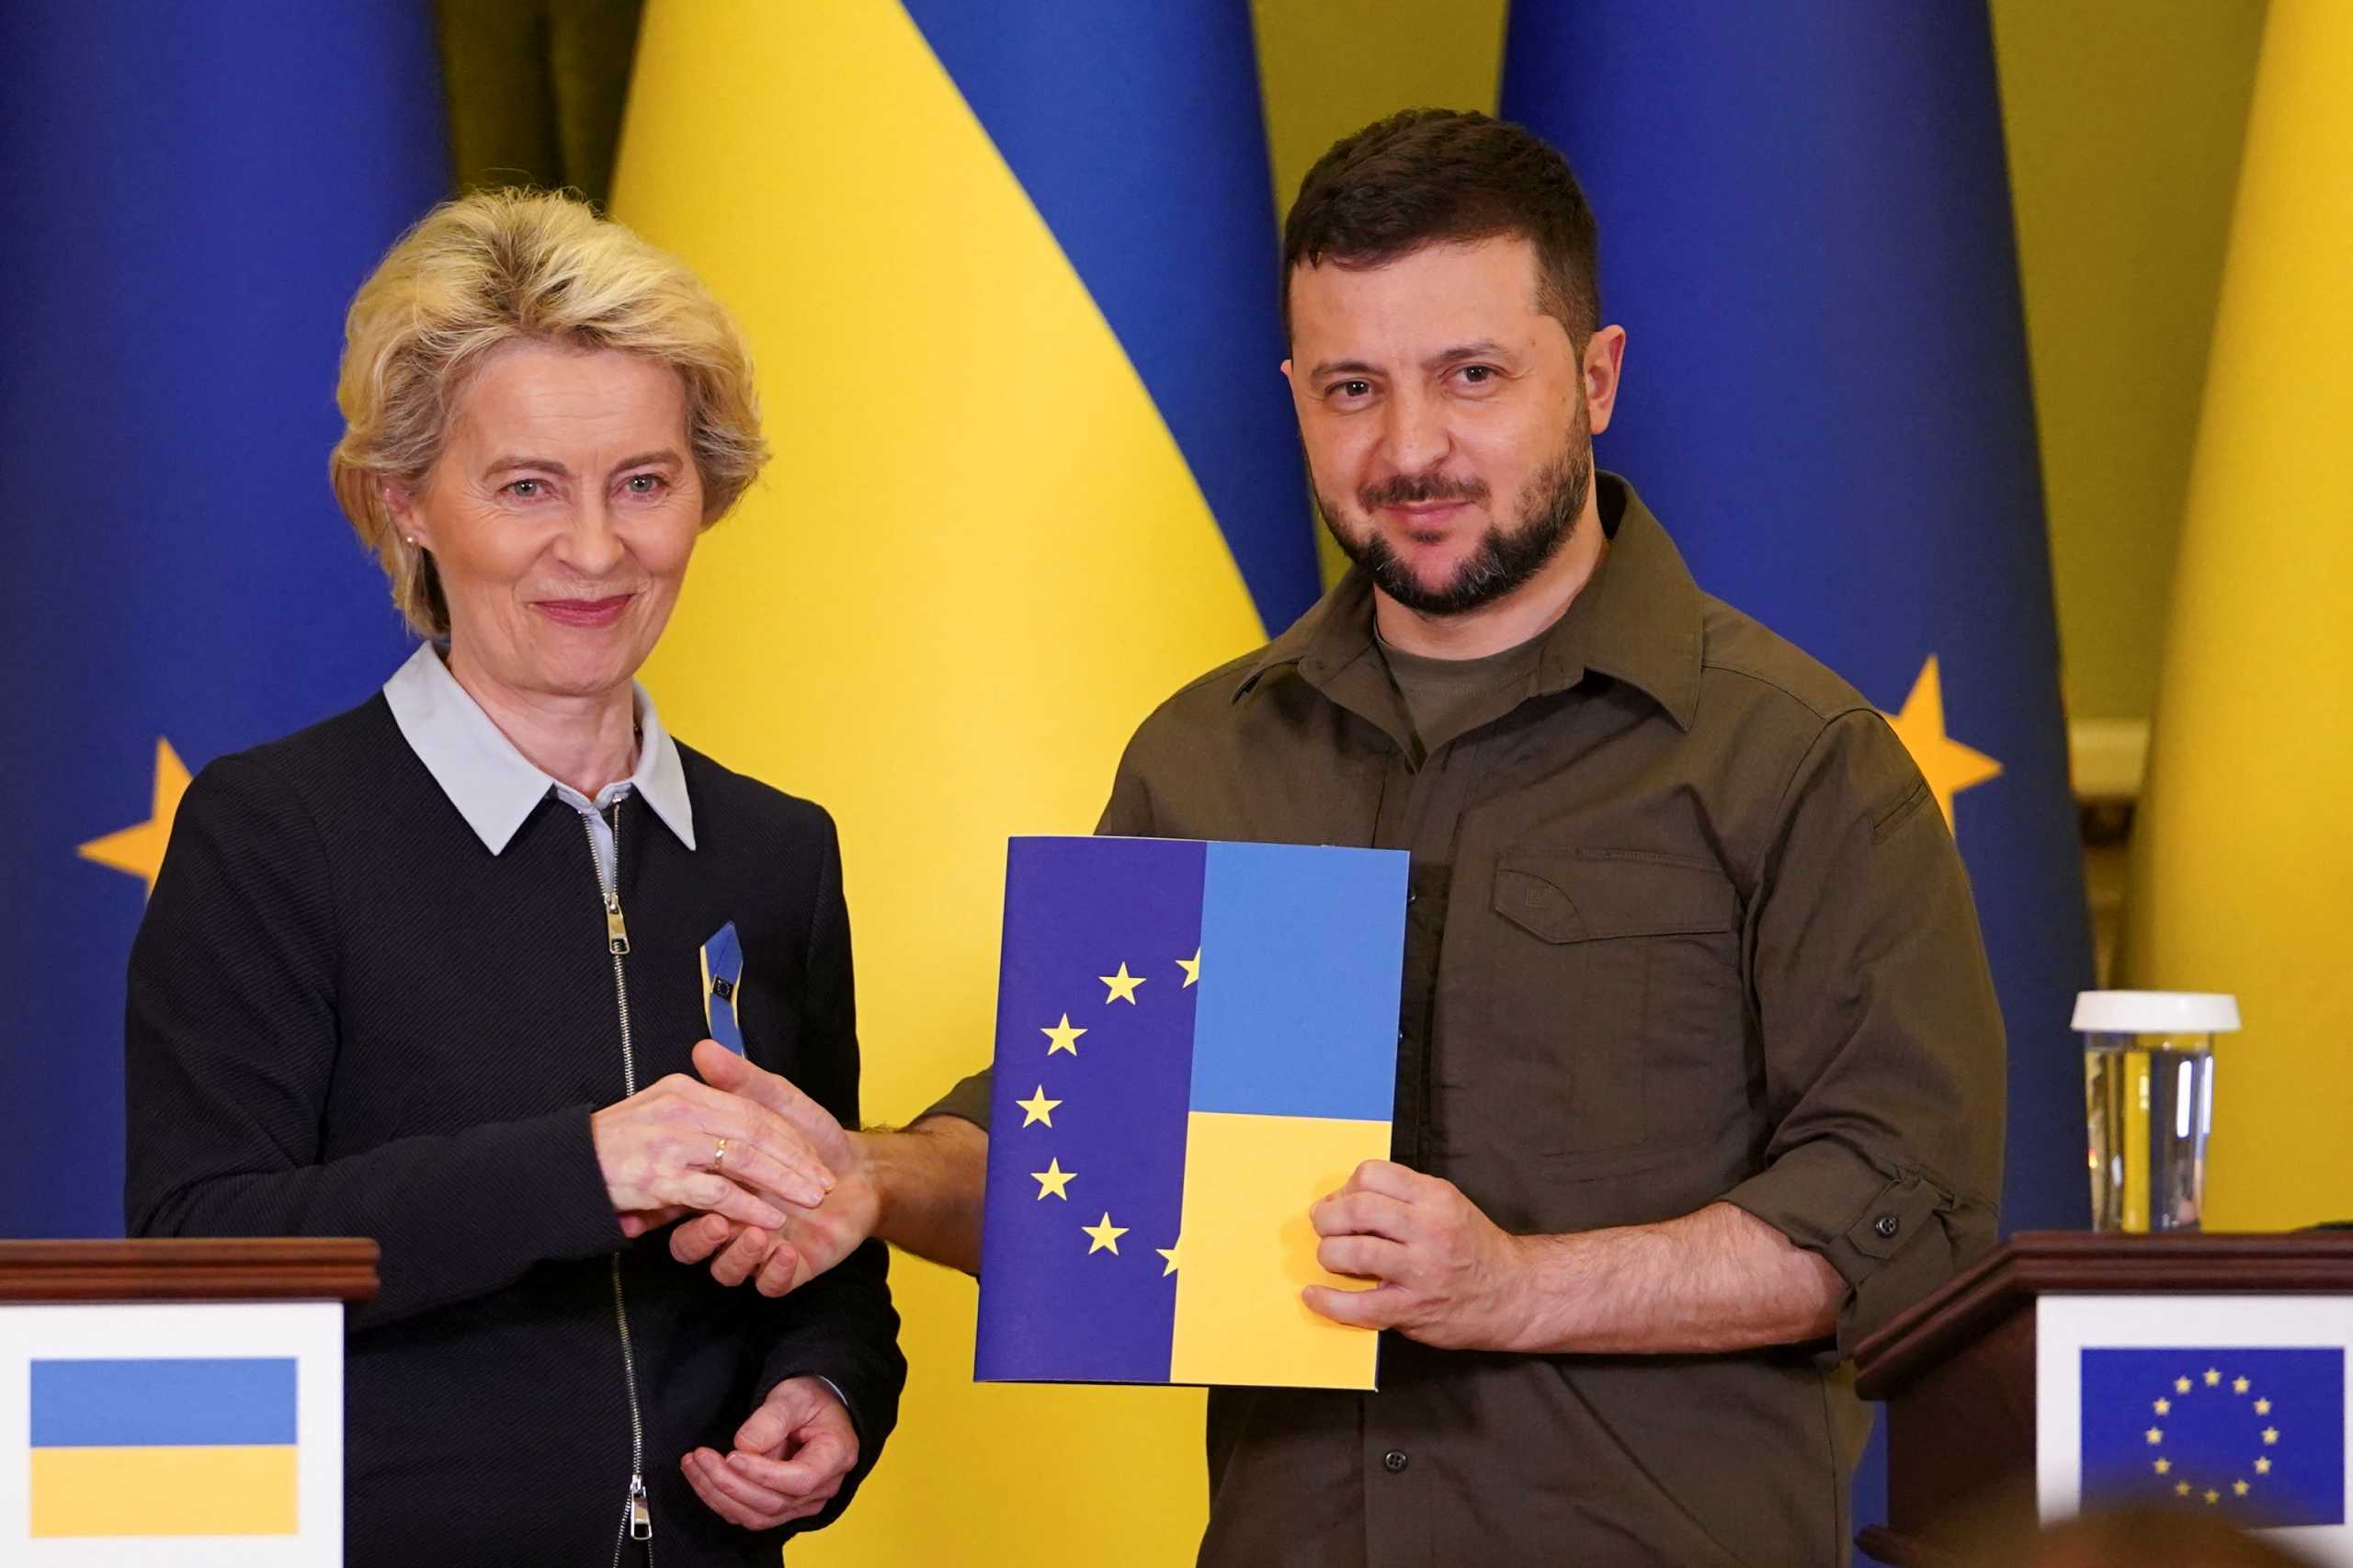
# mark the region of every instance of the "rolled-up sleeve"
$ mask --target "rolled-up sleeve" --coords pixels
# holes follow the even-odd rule
[[[1762,1035],[1765,1089],[1775,1118],[1762,1168],[1725,1198],[1826,1259],[1849,1287],[1836,1328],[1841,1354],[1987,1251],[1995,1238],[2004,1120],[2005,1037],[1965,872],[1936,798],[1895,735],[1878,714],[1857,710],[1829,723],[1796,768],[1784,793],[1779,833],[1760,873],[1745,929]]]

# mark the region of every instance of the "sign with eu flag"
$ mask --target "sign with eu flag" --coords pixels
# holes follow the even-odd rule
[[[2347,1353],[2353,1343],[2353,1297],[2267,1295],[2049,1296],[2036,1305],[2038,1499],[2045,1520],[2085,1510],[2159,1505],[2211,1513],[2240,1528],[2278,1533],[2281,1543],[2321,1562],[2353,1564],[2353,1480],[2348,1471]]]
[[[1008,858],[975,1375],[979,1380],[1372,1387],[1376,1335],[1313,1314],[1299,1298],[1306,1284],[1350,1285],[1317,1267],[1309,1206],[1390,1149],[1407,857],[1393,851],[1145,839],[1041,837],[1013,840]]]
[[[2347,1523],[2345,1352],[2341,1347],[2259,1348],[2189,1346],[2081,1351],[2083,1500],[2086,1506],[2173,1502],[2211,1508],[2245,1528],[2338,1525]]]

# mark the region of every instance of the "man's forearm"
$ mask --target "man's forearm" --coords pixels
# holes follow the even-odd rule
[[[987,1154],[987,1134],[961,1117],[927,1116],[904,1130],[860,1134],[877,1195],[876,1233],[892,1244],[920,1256],[976,1275],[979,1268],[983,1197]]]
[[[1525,1323],[1508,1347],[1521,1351],[1608,1353],[1694,1353],[1729,1351],[1827,1338],[1847,1287],[1831,1265],[1733,1204],[1718,1202],[1671,1221],[1574,1233],[1521,1237]]]

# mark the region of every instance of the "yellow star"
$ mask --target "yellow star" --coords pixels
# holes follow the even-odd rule
[[[2144,1433],[2145,1441],[2151,1445],[2156,1445],[2162,1443],[2164,1435],[2162,1429],[2153,1426]]]
[[[1165,1260],[1163,1278],[1178,1272],[1178,1245],[1173,1245],[1167,1248],[1154,1249]]]
[[[1088,1031],[1086,1028],[1073,1028],[1065,1012],[1057,1027],[1043,1028],[1040,1031],[1050,1039],[1049,1055],[1062,1051],[1076,1056],[1075,1040]]]
[[[2250,1483],[2243,1479],[2234,1482],[2233,1490],[2235,1495],[2245,1496],[2250,1492]]]
[[[2250,1381],[2243,1376],[2234,1380],[2232,1386],[2234,1393],[2243,1395],[2248,1392],[2250,1389]]]
[[[1116,1256],[1118,1252],[1117,1238],[1128,1233],[1129,1228],[1113,1225],[1107,1210],[1096,1225],[1080,1228],[1091,1240],[1088,1256],[1099,1251],[1108,1250]]]
[[[1900,711],[1887,717],[1927,780],[1950,828],[1954,822],[1953,802],[1957,793],[1997,777],[2003,769],[1998,762],[1950,738],[1946,734],[1938,659],[1930,654]]]
[[[2271,1402],[2267,1398],[2259,1398],[2255,1402],[2254,1408],[2258,1415],[2269,1415],[2271,1408]]]
[[[2258,1474],[2268,1474],[2272,1467],[2272,1460],[2267,1456],[2258,1458],[2255,1462],[2254,1467]]]
[[[2171,1402],[2164,1398],[2160,1398],[2154,1402],[2154,1408],[2155,1413],[2161,1415],[2170,1414]]]
[[[1180,959],[1176,961],[1185,973],[1183,987],[1190,987],[1196,984],[1199,977],[1200,962],[1200,952],[1198,948],[1196,954],[1189,960]]]
[[[2267,1427],[2262,1433],[2262,1440],[2266,1446],[2276,1445],[2279,1435],[2277,1427]]]
[[[1126,965],[1122,962],[1116,976],[1097,976],[1108,989],[1105,1005],[1119,1000],[1125,1000],[1136,1006],[1135,987],[1144,983],[1144,978],[1131,975]]]
[[[2215,1490],[2210,1488],[2203,1493],[2204,1500],[2208,1505],[2213,1505],[2219,1502],[2220,1494]]]
[[[1051,1112],[1064,1102],[1058,1099],[1051,1099],[1045,1096],[1040,1084],[1030,1099],[1014,1102],[1026,1113],[1023,1127],[1041,1123],[1051,1129]]]
[[[2189,1495],[2191,1492],[2190,1483],[2185,1482],[2176,1483],[2175,1490],[2177,1495],[2186,1497]]]
[[[1041,1185],[1037,1200],[1041,1200],[1049,1194],[1067,1201],[1067,1184],[1074,1178],[1074,1173],[1062,1171],[1057,1158],[1051,1159],[1048,1171],[1029,1174]]]
[[[143,879],[151,894],[161,868],[176,812],[190,781],[190,774],[166,739],[157,739],[151,802],[151,816],[147,821],[79,846],[78,854],[85,858]]]
[[[2191,1381],[2186,1377],[2182,1377],[2176,1380],[2175,1386],[2177,1392],[2187,1393],[2191,1392]]]
[[[2169,1460],[2162,1457],[2154,1462],[2154,1469],[2155,1473],[2162,1475],[2169,1472],[2172,1467]]]
[[[2204,1374],[2204,1383],[2210,1387],[2218,1386],[2222,1381],[2221,1374],[2218,1369],[2210,1369]]]

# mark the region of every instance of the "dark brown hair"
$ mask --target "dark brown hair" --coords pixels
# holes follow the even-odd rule
[[[1469,243],[1508,235],[1529,239],[1538,254],[1540,307],[1560,321],[1579,350],[1599,324],[1597,220],[1570,167],[1559,153],[1526,129],[1475,112],[1425,108],[1399,112],[1339,141],[1308,171],[1284,227],[1283,311],[1286,336],[1290,329],[1290,281],[1296,267],[1333,262],[1345,267],[1377,267],[1436,243]]]

